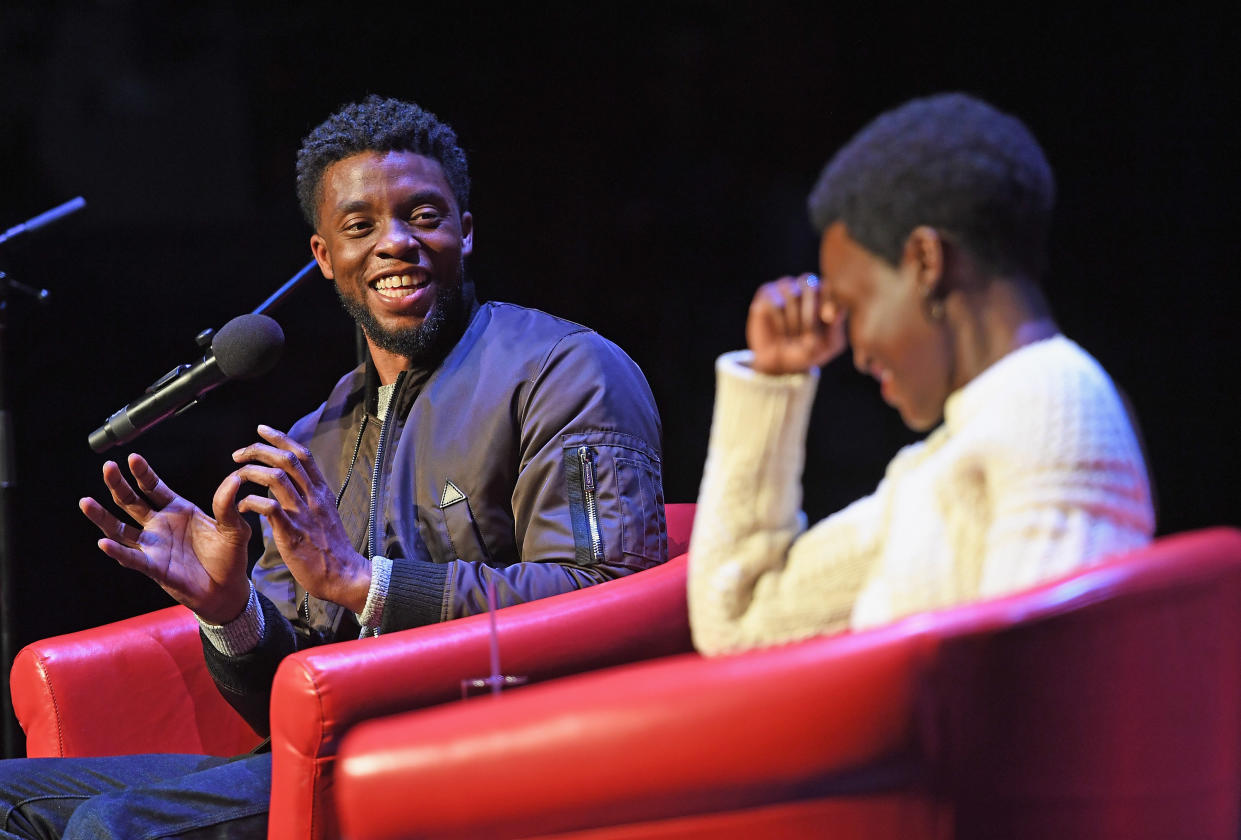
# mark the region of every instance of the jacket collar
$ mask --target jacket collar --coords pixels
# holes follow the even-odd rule
[[[475,295],[472,281],[466,280],[463,293],[466,297],[466,313],[462,335],[439,357],[412,368],[397,379],[398,389],[389,406],[389,411],[403,417],[409,409],[424,383],[443,366],[446,359],[454,354],[472,332],[472,328],[481,307]],[[366,414],[377,417],[378,407],[378,390],[381,383],[368,349],[364,361],[364,393]]]

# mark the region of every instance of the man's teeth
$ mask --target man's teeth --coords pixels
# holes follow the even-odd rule
[[[375,289],[386,296],[402,296],[413,291],[424,284],[416,281],[411,275],[401,275],[382,278],[375,282]]]

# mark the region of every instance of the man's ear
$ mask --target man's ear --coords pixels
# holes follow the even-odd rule
[[[329,280],[334,280],[334,273],[332,268],[330,252],[325,239],[316,232],[310,239],[310,245],[312,253],[324,277]]]
[[[460,224],[462,237],[462,257],[468,256],[472,253],[473,237],[473,223],[472,214],[467,211],[461,214]]]
[[[913,270],[915,281],[924,297],[928,297],[942,295],[948,291],[943,285],[945,270],[945,243],[939,232],[933,227],[923,225],[915,228],[909,235],[906,241],[903,256],[903,263]]]

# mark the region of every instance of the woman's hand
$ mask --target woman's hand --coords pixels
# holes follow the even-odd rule
[[[752,367],[761,373],[775,375],[806,372],[813,367],[824,365],[842,352],[846,346],[844,319],[823,291],[818,278],[812,274],[804,274],[797,277],[784,277],[759,287],[750,306],[746,328],[747,343],[754,356]]]

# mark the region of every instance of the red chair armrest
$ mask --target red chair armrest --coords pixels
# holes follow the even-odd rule
[[[260,739],[219,694],[205,667],[196,619],[185,607],[173,607],[110,624],[39,641],[25,647],[15,659],[10,683],[14,710],[26,734],[29,757],[97,756],[154,752],[178,752],[230,755],[252,748]]]
[[[786,800],[844,783],[855,768],[900,769],[900,759],[910,741],[920,640],[846,635],[714,660],[691,654],[574,677],[493,700],[489,698],[360,724],[344,740],[336,785],[345,835],[361,839],[404,837],[414,825],[421,837],[529,836]],[[416,790],[423,806],[411,814],[407,795]],[[365,800],[365,809],[347,806]],[[877,781],[868,773],[863,786]]]

